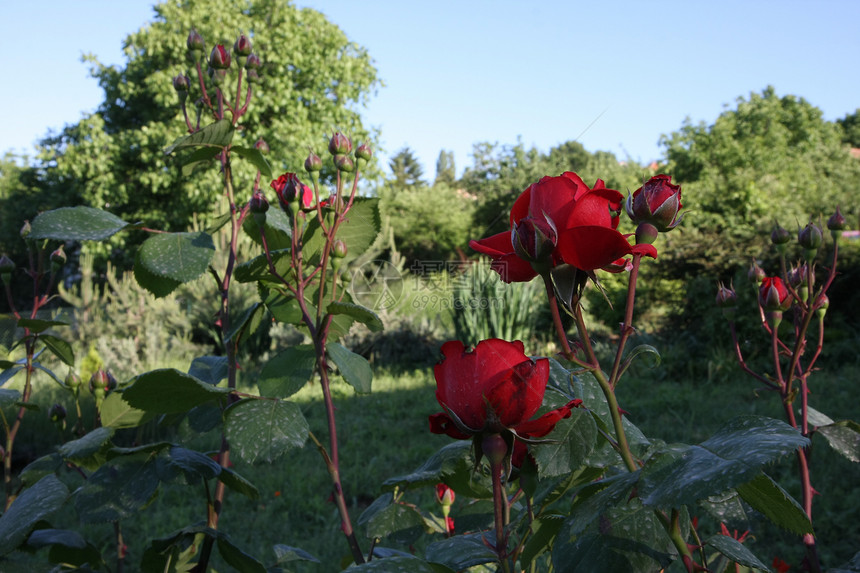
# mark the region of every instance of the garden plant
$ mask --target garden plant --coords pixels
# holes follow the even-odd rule
[[[788,571],[789,565],[776,556],[759,557],[724,524],[740,513],[759,513],[795,536],[806,552],[797,570],[823,572],[813,518],[815,471],[808,452],[815,432],[851,461],[860,461],[860,425],[834,420],[812,407],[816,362],[822,350],[828,289],[837,279],[838,244],[845,221],[838,210],[827,221],[833,256],[822,261],[823,226],[812,220],[796,234],[802,258],[793,268],[793,236],[780,227],[772,235],[782,265],[769,277],[756,265],[750,274],[756,285],[761,325],[770,339],[771,366],[762,372],[748,365],[732,320],[742,309],[731,286],[720,285],[716,301],[726,314],[740,367],[781,401],[786,420],[727,412],[724,427],[698,444],[668,443],[648,437],[630,421],[623,407],[626,375],[634,363],[660,358],[656,347],[635,343],[637,286],[642,265],[658,265],[662,238],[683,223],[682,190],[667,174],[650,177],[626,197],[599,179],[591,186],[576,173],[548,174],[531,183],[510,206],[506,231],[469,242],[505,283],[538,283],[545,294],[555,340],[554,351],[543,357],[524,340],[487,337],[444,342],[434,373],[439,411],[428,418],[428,432],[453,438],[419,467],[396,476],[379,475],[379,496],[358,514],[343,478],[339,416],[332,397],[332,383],[342,379],[361,395],[372,391],[373,368],[366,358],[347,347],[343,338],[356,329],[383,330],[378,311],[386,289],[369,279],[367,259],[383,227],[377,198],[362,196],[359,183],[373,151],[338,130],[329,135],[325,161],[311,149],[300,173],[274,174],[267,160],[268,144],[259,138],[253,146],[236,143],[260,80],[261,58],[252,48],[252,35],[240,34],[232,47],[211,46],[192,28],[185,42],[194,70],[173,77],[187,133],[164,150],[170,165],[193,180],[203,170],[217,170],[228,208],[208,229],[166,233],[89,206],[65,207],[42,213],[20,231],[31,257],[24,265],[3,256],[0,268],[16,339],[0,364],[5,501],[0,523],[0,566],[38,563],[61,570],[209,571],[230,568],[243,572],[313,570],[317,557],[301,548],[302,539],[285,539],[267,555],[250,555],[219,523],[233,496],[260,497],[252,476],[234,471],[231,460],[271,464],[293,473],[289,452],[302,447],[315,448],[331,482],[319,495],[332,501],[343,538],[343,567],[358,571],[454,572],[463,570],[512,572]],[[81,362],[62,333],[69,325],[53,303],[56,284],[71,246],[133,232],[148,234],[134,256],[134,279],[155,297],[167,297],[186,282],[208,281],[219,304],[213,323],[221,346],[214,354],[196,357],[186,369],[160,368],[117,381],[106,367],[83,381],[76,371]],[[74,437],[19,470],[12,468],[20,427],[39,413],[33,401],[34,378],[47,378],[74,399],[75,413],[58,406],[48,413],[58,425],[71,424]],[[201,495],[199,518],[185,527],[134,543],[143,550],[131,561],[122,524],[136,520],[166,486],[187,488],[188,496]],[[583,306],[586,289],[600,289],[605,272],[625,277],[627,287],[622,320],[608,357],[597,353]],[[271,321],[293,326],[303,339],[268,358],[255,379],[243,379],[242,345]],[[217,451],[198,451],[182,440],[148,440],[144,428],[182,424],[198,432],[220,431]],[[293,397],[308,386],[322,394],[326,435],[313,433]],[[769,463],[794,455],[802,490],[799,502],[766,473]],[[32,280],[32,306],[18,309],[11,288],[22,272]],[[234,163],[247,161],[258,172],[250,188],[234,188]],[[235,308],[235,284],[254,284],[258,297],[250,306]],[[86,538],[86,524],[112,523],[110,544]],[[225,257],[214,257],[219,233],[227,236]],[[430,491],[438,506],[421,507],[422,490]],[[636,230],[627,236],[618,229],[626,216]],[[353,287],[357,283],[381,288],[371,293]],[[253,253],[243,257],[242,241],[251,242]],[[66,370],[52,372],[48,357]],[[858,560],[840,570],[860,571]]]

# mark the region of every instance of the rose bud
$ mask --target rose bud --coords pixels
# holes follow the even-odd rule
[[[265,196],[257,190],[249,201],[249,209],[258,225],[262,227],[265,223],[266,219],[266,213],[269,208],[269,204]]]
[[[302,206],[309,207],[313,199],[313,192],[308,186],[303,184],[294,173],[289,172],[281,175],[277,180],[272,181],[270,185],[276,192],[281,206],[287,213],[291,213],[291,204],[298,198]]]
[[[268,155],[270,152],[270,147],[264,139],[260,138],[255,142],[254,147],[261,152],[262,155]]]
[[[257,55],[252,53],[247,58],[245,65],[246,70],[257,70],[262,66],[260,58]]]
[[[765,277],[763,280],[759,290],[759,303],[765,311],[783,311],[789,309],[792,303],[792,298],[782,279],[778,277]]]
[[[731,320],[734,316],[737,303],[737,299],[735,291],[730,287],[726,287],[723,283],[719,283],[718,288],[718,292],[716,296],[716,303],[723,311],[724,316]]]
[[[175,90],[179,96],[181,103],[184,103],[188,95],[190,84],[189,78],[183,74],[179,74],[173,78],[173,86]]]
[[[350,173],[354,171],[355,165],[352,158],[348,155],[335,155],[335,165],[338,170],[343,172]]]
[[[834,240],[836,240],[841,236],[841,232],[847,227],[847,222],[845,218],[841,213],[839,207],[837,207],[836,212],[827,220],[827,228],[829,229]]]
[[[210,54],[209,61],[209,66],[216,70],[225,70],[229,68],[231,64],[231,56],[224,46],[219,44],[214,47]]]
[[[9,257],[5,255],[0,256],[0,278],[7,285],[11,284],[11,275],[15,268],[15,264]]]
[[[73,390],[77,390],[80,386],[82,382],[79,376],[78,376],[74,371],[70,370],[66,377],[64,381],[66,386]]]
[[[766,272],[753,260],[751,267],[750,267],[747,275],[750,281],[754,284],[758,285],[762,282],[766,275]]]
[[[778,224],[776,226],[771,233],[770,237],[772,243],[780,254],[785,254],[788,242],[791,240],[791,234],[785,229]]]
[[[829,299],[826,294],[819,295],[818,301],[815,308],[819,320],[823,320],[829,306]]]
[[[546,217],[536,217],[530,216],[522,219],[513,226],[511,233],[511,240],[514,251],[519,257],[531,263],[533,267],[537,266],[542,270],[549,270],[552,265],[552,255],[558,241],[558,234],[554,224]]]
[[[67,260],[67,257],[63,249],[62,244],[60,247],[51,253],[50,258],[52,270],[54,272],[58,272],[65,264]]]
[[[31,226],[29,222],[30,221],[25,221],[24,225],[21,228],[19,232],[21,238],[26,240],[29,235],[31,232]]]
[[[192,28],[188,35],[186,43],[189,51],[198,55],[202,53],[204,49],[204,41],[202,37],[196,30]]]
[[[804,249],[804,255],[807,261],[811,261],[815,256],[822,242],[823,238],[821,229],[811,222],[798,233],[798,242]]]
[[[656,175],[650,179],[641,187],[628,197],[625,205],[625,209],[629,217],[636,223],[646,222],[652,224],[659,232],[666,232],[676,227],[680,222],[680,218],[676,218],[682,206],[681,201],[681,185],[671,184],[671,177],[667,175]]]
[[[315,154],[311,151],[304,163],[305,170],[309,172],[319,172],[322,168],[322,161],[320,157]]]
[[[51,408],[49,412],[49,417],[52,422],[57,422],[61,421],[65,419],[67,414],[66,410],[60,403],[55,403]]]
[[[330,140],[328,149],[331,155],[342,155],[349,154],[352,150],[352,145],[349,139],[340,132],[335,132],[335,133]]]
[[[444,507],[450,507],[454,503],[455,497],[455,491],[443,483],[436,484],[436,501]]]
[[[233,52],[235,56],[242,57],[248,57],[252,52],[252,46],[250,41],[246,35],[240,33],[240,35],[235,42],[233,48]]]

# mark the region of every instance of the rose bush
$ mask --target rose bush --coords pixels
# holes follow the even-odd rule
[[[621,192],[607,188],[602,180],[598,179],[593,188],[589,188],[576,173],[566,172],[560,176],[546,177],[526,188],[515,202],[510,213],[510,231],[497,234],[487,238],[469,242],[473,249],[492,258],[492,267],[505,282],[524,282],[535,278],[543,269],[565,263],[584,271],[591,271],[610,266],[626,255],[636,253],[656,257],[656,249],[649,245],[630,245],[624,235],[617,231],[622,200]],[[522,238],[536,230],[542,234],[539,241],[529,241]],[[543,247],[547,240],[555,244],[551,251]],[[545,251],[548,255],[546,261],[536,261]],[[527,225],[528,234],[520,230],[521,225]],[[523,250],[535,256],[524,258]],[[536,242],[541,248],[529,248]],[[515,242],[526,249],[515,248]]]

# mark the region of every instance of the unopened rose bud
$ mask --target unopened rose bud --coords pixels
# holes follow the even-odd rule
[[[4,275],[8,275],[12,273],[15,268],[15,264],[7,255],[3,254],[0,258],[0,274]]]
[[[202,54],[204,47],[204,41],[202,37],[196,30],[192,28],[188,36],[186,43],[187,47],[189,51],[198,55]]]
[[[183,74],[179,74],[173,78],[173,86],[179,97],[181,103],[184,103],[188,95],[190,84],[189,78]]]
[[[59,403],[55,403],[49,411],[49,417],[52,422],[57,422],[61,421],[65,419],[67,415],[66,409]]]
[[[209,66],[216,70],[225,70],[229,68],[231,64],[231,56],[224,46],[219,44],[212,49],[209,59]]]
[[[513,226],[511,233],[511,242],[515,253],[522,259],[531,263],[537,272],[547,272],[552,266],[552,254],[556,246],[558,238],[557,229],[551,220],[544,216],[539,217],[529,216],[522,219]]]
[[[247,58],[245,65],[246,70],[257,70],[262,66],[261,61],[258,55],[251,53]]]
[[[355,155],[356,159],[361,159],[365,161],[370,161],[372,154],[372,150],[366,142],[360,145],[356,148]]]
[[[681,200],[681,185],[671,184],[671,177],[663,174],[652,177],[631,195],[628,198],[625,204],[625,209],[629,217],[636,223],[650,223],[658,232],[666,232],[676,227],[681,222],[677,215],[682,207]],[[637,235],[637,244],[643,244],[639,239]],[[652,244],[652,241],[644,244]]]
[[[748,271],[748,279],[754,284],[758,285],[762,282],[766,275],[766,272],[753,260],[752,264]]]
[[[343,240],[337,239],[332,246],[332,256],[338,258],[344,258],[348,253],[347,246]]]
[[[264,139],[260,138],[255,142],[254,147],[261,152],[262,155],[268,155],[270,152],[270,147]]]
[[[834,240],[838,240],[841,236],[842,232],[847,226],[847,222],[845,218],[841,213],[838,206],[836,210],[829,218],[827,222],[827,227],[831,234]]]
[[[256,69],[247,69],[246,72],[246,80],[251,84],[258,84],[262,81],[260,75]]]
[[[248,57],[252,52],[252,47],[251,42],[246,35],[240,34],[234,44],[233,49],[233,53],[235,56]]]
[[[219,87],[223,85],[226,79],[227,71],[226,69],[216,69],[210,67],[208,71],[209,72],[209,76],[214,86]]]
[[[258,225],[262,227],[265,223],[266,219],[266,213],[269,208],[269,204],[265,196],[257,190],[249,201],[249,209]]]
[[[788,231],[777,224],[770,236],[772,243],[780,254],[784,254],[787,248],[787,244],[791,239],[791,235]]]
[[[445,507],[449,507],[455,502],[455,494],[454,490],[444,483],[440,483],[436,485],[436,502]]]
[[[78,389],[82,382],[80,378],[74,371],[70,370],[66,376],[64,381],[66,386],[74,391]]]
[[[798,233],[798,242],[804,250],[804,256],[807,261],[812,261],[817,253],[818,249],[821,245],[823,240],[822,230],[814,224],[810,222]]]
[[[57,272],[66,264],[67,258],[62,245],[50,254],[50,258],[52,270],[53,272]]]
[[[726,287],[723,283],[719,283],[718,288],[718,292],[716,296],[716,303],[722,310],[725,317],[730,320],[733,319],[736,311],[737,299],[735,291],[730,287]]]
[[[352,158],[348,155],[336,155],[334,159],[336,168],[340,171],[350,173],[354,171],[355,165]]]
[[[759,303],[765,311],[783,311],[789,309],[792,303],[792,298],[782,279],[778,277],[765,277],[759,289]]]
[[[819,295],[818,301],[816,305],[816,313],[819,320],[823,320],[829,306],[829,299],[826,294]]]
[[[311,172],[319,172],[322,168],[322,159],[311,151],[304,163],[304,167],[306,171]]]
[[[331,155],[335,155],[336,156],[349,154],[352,150],[352,145],[349,139],[340,132],[335,132],[335,133],[330,140],[328,149]]]
[[[89,388],[92,393],[98,397],[100,395],[103,397],[108,392],[116,388],[117,382],[111,373],[102,369],[98,369],[91,377],[89,384]]]
[[[25,221],[24,225],[20,228],[19,234],[21,238],[26,240],[30,234],[31,232],[31,226],[29,222],[30,221]]]

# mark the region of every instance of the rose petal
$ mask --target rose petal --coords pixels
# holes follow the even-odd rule
[[[585,271],[599,269],[609,265],[618,259],[633,252],[631,247],[621,234],[609,227],[591,226],[581,226],[565,230],[560,233],[557,250],[565,262]]]
[[[532,417],[541,406],[549,374],[549,360],[541,359],[535,362],[529,359],[506,371],[486,393],[486,400],[503,427],[513,427]]]

